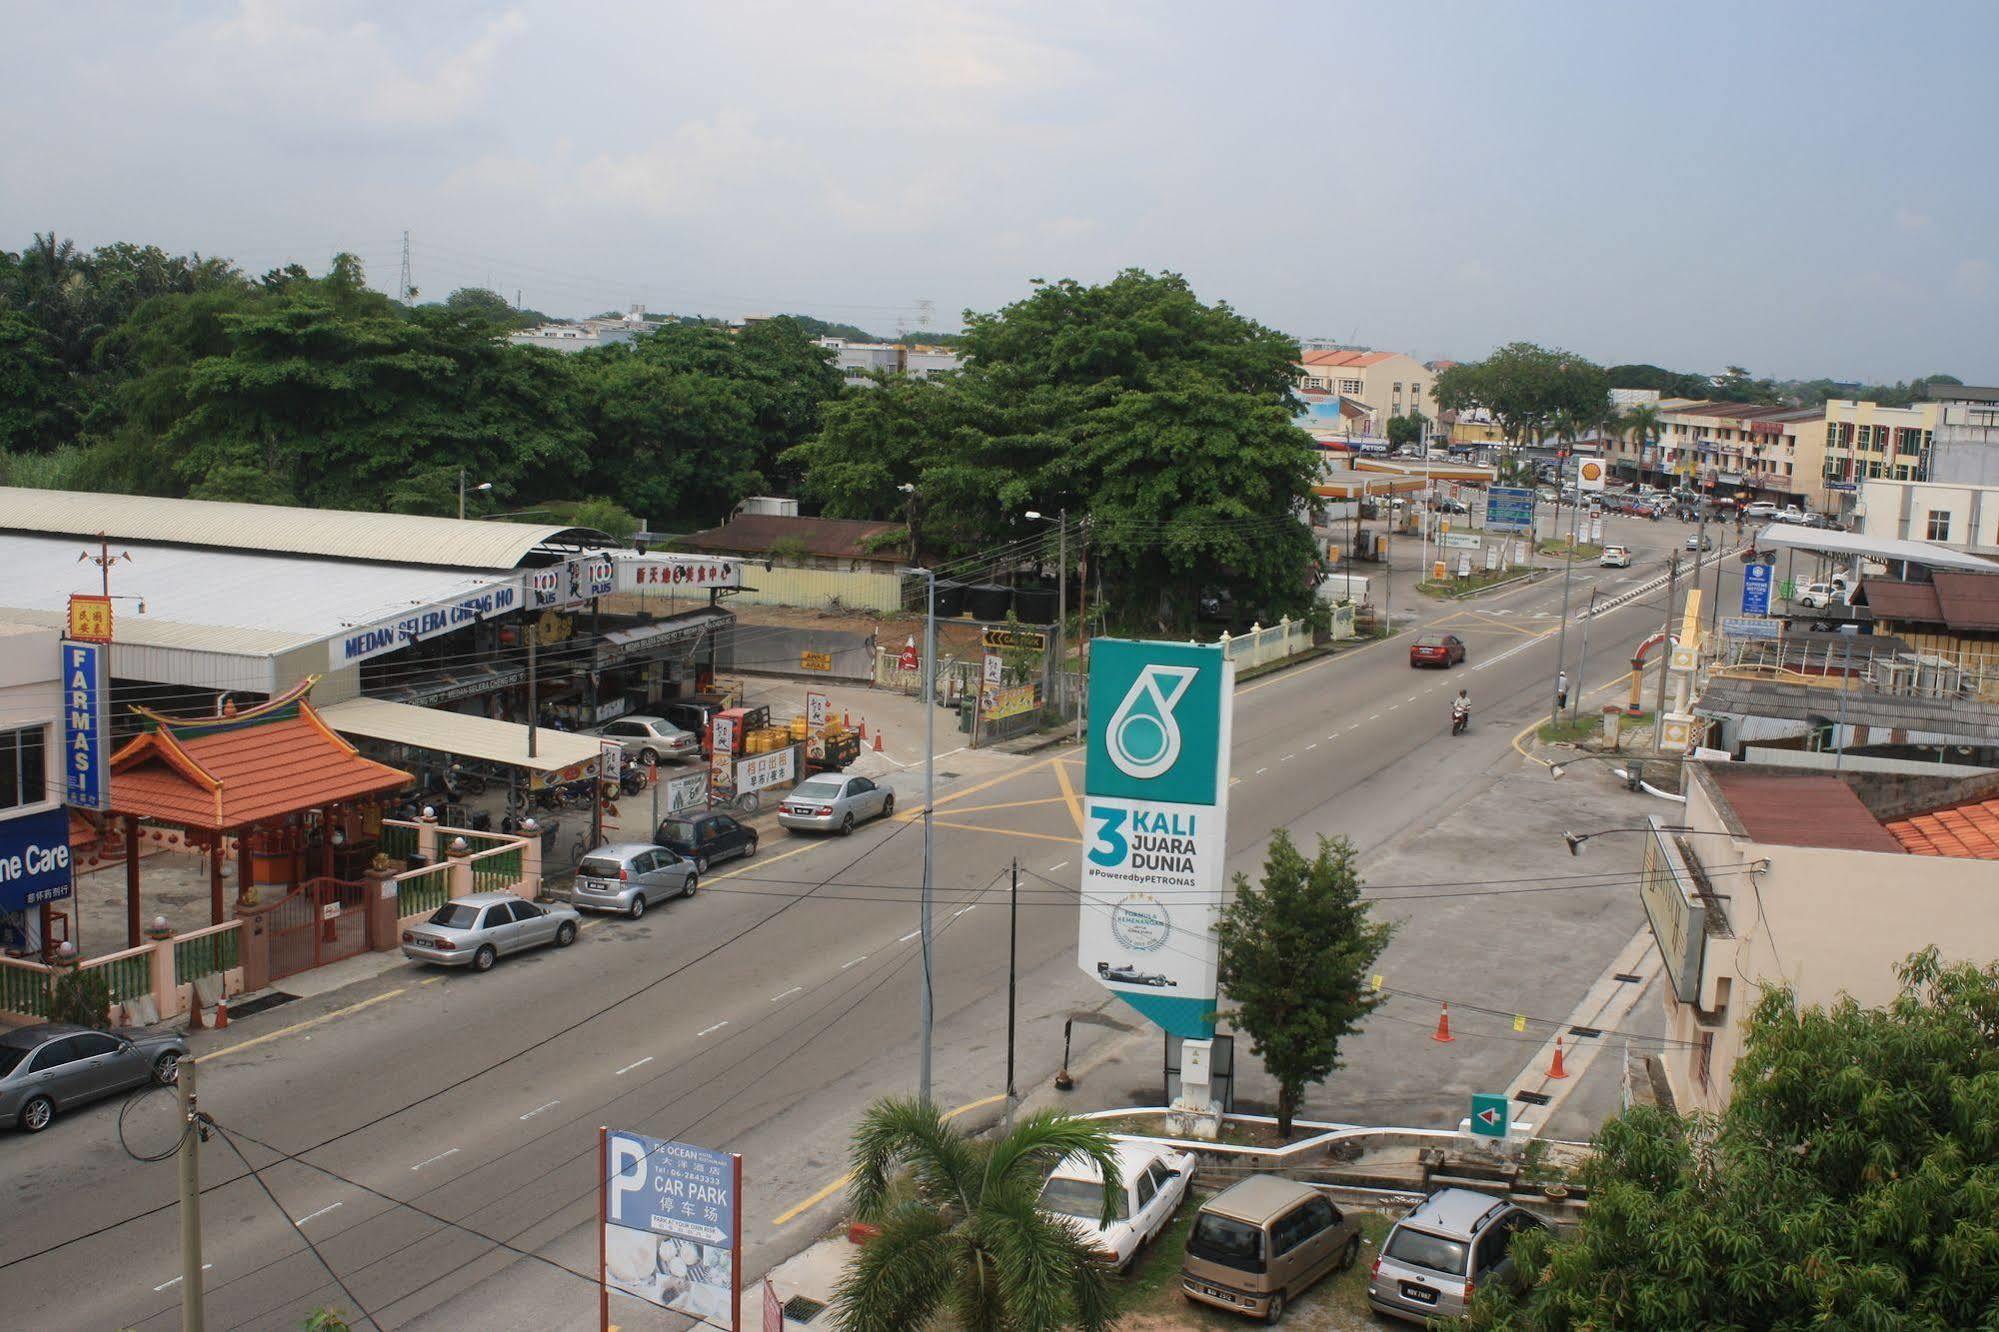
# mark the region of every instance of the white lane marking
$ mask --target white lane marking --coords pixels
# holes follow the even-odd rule
[[[460,1149],[454,1147],[437,1155],[419,1162],[410,1168],[412,1172],[419,1170],[425,1166],[441,1161],[451,1155],[458,1153]]]
[[[697,1033],[697,1038],[704,1037],[730,1024],[727,1019],[713,1025]]]
[[[294,1225],[302,1227],[306,1223],[331,1211],[341,1206],[342,1202],[337,1201],[329,1205],[298,1218],[294,1221]]]
[[[1416,701],[1417,696],[1409,696],[1404,702],[1412,702]],[[1433,689],[1436,686],[1432,686]]]
[[[1498,664],[1517,654],[1538,644],[1541,640],[1538,635],[1504,651],[1494,657],[1485,660],[1473,667],[1473,671],[1479,671]]]
[[[1268,771],[1267,767],[1257,769],[1255,775],[1262,775]]]
[[[948,752],[936,755],[937,760],[950,757],[960,752],[964,752],[967,746],[961,746]]]
[[[646,1056],[617,1070],[614,1075],[620,1076],[654,1060],[655,1056]]]
[[[844,970],[850,968],[867,959],[868,955],[862,955],[842,964],[840,969]]]
[[[1380,712],[1372,715],[1366,720],[1371,721],[1379,719],[1381,715]]]
[[[1317,742],[1312,742],[1305,747],[1307,751],[1313,750],[1317,748]]]
[[[1279,762],[1288,761],[1295,757],[1295,754],[1284,754]]]
[[[519,1120],[524,1121],[532,1118],[560,1104],[560,1100],[553,1100],[518,1116]]]
[[[771,998],[770,1002],[775,1003],[798,993],[803,992],[804,987],[802,986],[795,986],[782,993]]]
[[[976,910],[976,906],[969,906],[952,912],[952,919],[958,917],[971,911]]]
[[[1390,705],[1389,711],[1399,710],[1400,704]]]
[[[898,939],[898,943],[905,943],[918,937],[921,932],[920,930],[908,933]]]
[[[1336,739],[1336,734],[1329,734],[1324,738],[1328,741],[1332,741]]]
[[[184,1279],[180,1276],[176,1276],[153,1288],[154,1293],[159,1293],[171,1288],[180,1283]],[[202,1266],[203,1271],[212,1270],[213,1263],[207,1263]]]
[[[1053,873],[1061,870],[1067,867],[1070,862],[1065,860],[1049,867],[1048,873]]]

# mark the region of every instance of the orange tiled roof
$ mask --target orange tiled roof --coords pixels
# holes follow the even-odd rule
[[[233,725],[208,721],[163,725],[125,745],[111,760],[113,810],[191,827],[230,829],[364,796],[398,789],[412,780],[409,774],[366,759],[322,721],[304,701],[275,715]]]
[[[1394,353],[1342,351],[1325,350],[1305,352],[1300,363],[1309,366],[1335,366],[1361,368],[1379,363],[1392,357]]]
[[[1999,799],[1972,802],[1886,823],[1887,830],[1912,854],[1991,860],[1999,860]]]

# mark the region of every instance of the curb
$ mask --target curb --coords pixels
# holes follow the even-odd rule
[[[1537,569],[1530,573],[1466,592],[1454,593],[1431,593],[1418,590],[1418,595],[1431,596],[1443,601],[1461,601],[1475,599],[1487,594],[1533,583],[1551,576],[1559,571],[1551,569]]]

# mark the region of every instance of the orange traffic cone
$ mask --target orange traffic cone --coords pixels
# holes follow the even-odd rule
[[[1440,1042],[1450,1042],[1455,1040],[1450,1031],[1448,1008],[1448,1002],[1443,1002],[1436,1031],[1433,1035],[1433,1040]]]
[[[214,1025],[214,1030],[225,1030],[229,1025],[228,1006],[226,996],[222,996],[217,1002]]]
[[[867,724],[864,716],[861,721],[858,733],[859,738],[863,743],[867,743],[868,737]]]
[[[873,739],[873,751],[878,753],[883,752],[883,744],[881,732],[878,729]]]
[[[1550,1079],[1564,1079],[1569,1076],[1564,1066],[1564,1054],[1561,1036],[1556,1036],[1554,1055],[1546,1077]]]
[[[202,1017],[202,1010],[197,991],[190,985],[189,990],[189,1009],[187,1029],[191,1031],[202,1028],[206,1025]]]

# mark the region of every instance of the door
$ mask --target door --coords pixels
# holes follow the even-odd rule
[[[492,945],[497,953],[504,954],[511,952],[518,946],[519,930],[513,921],[509,903],[500,903],[486,907],[481,916],[478,942]]]
[[[885,791],[867,778],[854,778],[847,785],[847,793],[852,801],[857,818],[870,818],[879,814]]]
[[[94,1097],[118,1091],[129,1085],[125,1057],[125,1043],[105,1033],[89,1032],[70,1038],[74,1049],[72,1067],[78,1070],[75,1076],[83,1080],[88,1088],[88,1095]]]
[[[518,949],[533,947],[552,941],[555,928],[554,918],[534,903],[522,900],[512,903],[509,908],[512,913],[516,934],[514,946]]]
[[[50,1096],[60,1104],[84,1100],[90,1096],[88,1071],[80,1066],[78,1037],[67,1037],[43,1045],[33,1054],[29,1080],[32,1089]]]
[[[1183,1195],[1176,1187],[1177,1182],[1172,1171],[1161,1162],[1155,1160],[1148,1165],[1142,1175],[1153,1187],[1153,1196],[1147,1207],[1147,1217],[1140,1231],[1143,1238],[1155,1238],[1164,1231],[1179,1200]]]
[[[716,818],[710,826],[710,834],[713,838],[712,849],[707,852],[711,860],[724,858],[742,853],[747,839],[743,827],[732,818],[725,815]]]
[[[1140,1171],[1133,1182],[1131,1225],[1133,1254],[1156,1229],[1158,1222],[1157,1212],[1160,1204],[1157,1182],[1149,1171]]]
[[[649,906],[657,903],[667,895],[667,887],[661,876],[661,868],[664,857],[659,852],[642,852],[633,857],[631,864],[632,872]]]

